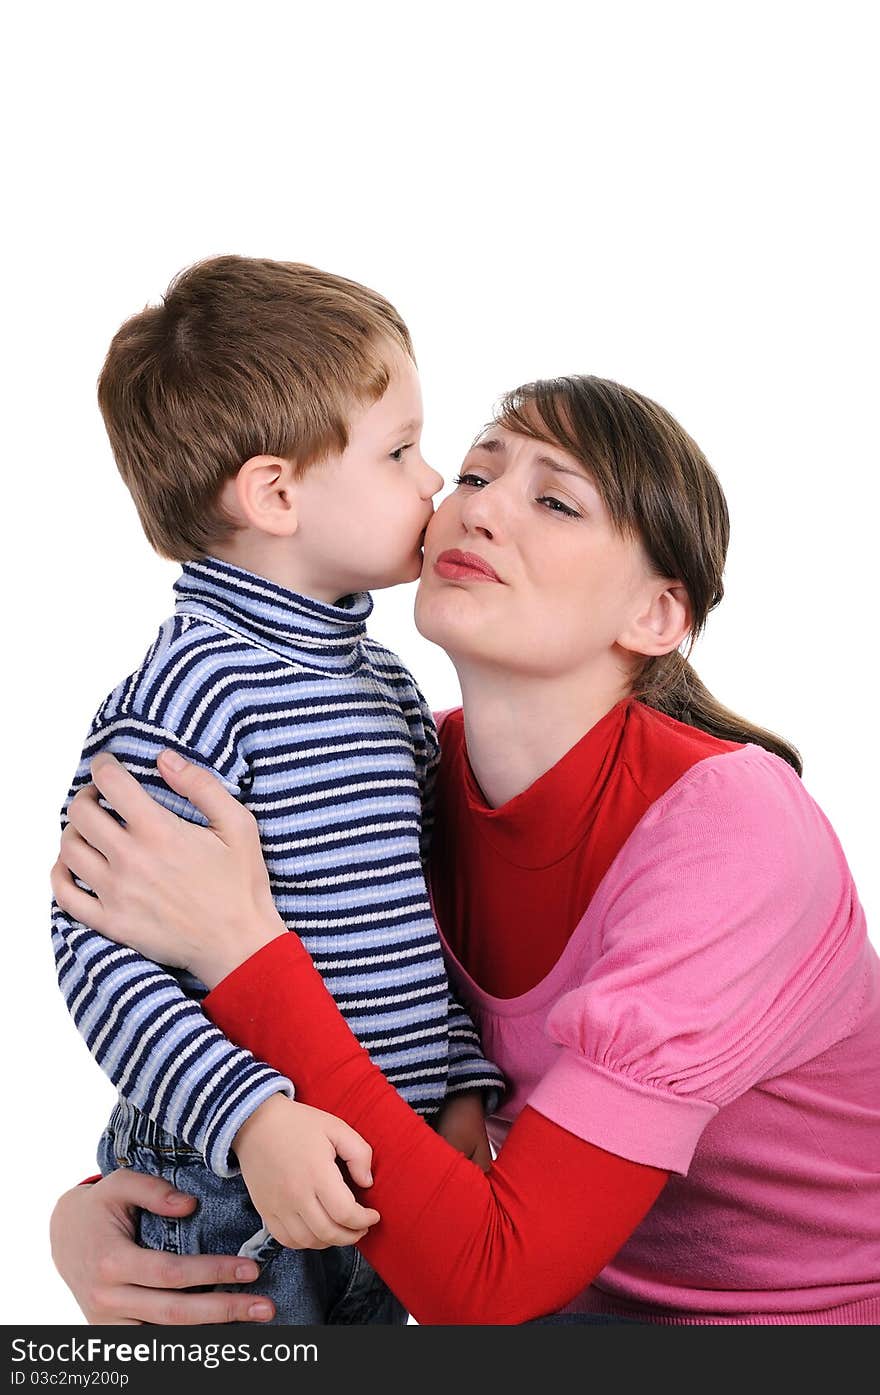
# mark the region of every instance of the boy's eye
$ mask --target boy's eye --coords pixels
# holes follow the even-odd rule
[[[397,463],[401,463],[404,452],[412,448],[412,443],[408,443],[397,448],[394,451],[390,452],[390,458]]]

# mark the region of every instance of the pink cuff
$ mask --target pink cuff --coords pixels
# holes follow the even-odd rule
[[[702,1132],[718,1111],[717,1105],[651,1087],[599,1065],[572,1050],[563,1050],[527,1101],[530,1106],[571,1133],[603,1149],[634,1162],[685,1175]]]

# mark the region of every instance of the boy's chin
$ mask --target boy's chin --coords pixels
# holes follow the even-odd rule
[[[421,574],[421,558],[417,563],[403,567],[363,585],[362,590],[371,592],[391,588],[404,584],[409,584],[418,580]]]
[[[412,558],[395,570],[390,579],[382,583],[385,586],[392,586],[400,584],[410,583],[419,579],[422,573],[423,559],[423,554],[419,550]]]

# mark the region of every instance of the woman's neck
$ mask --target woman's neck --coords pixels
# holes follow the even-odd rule
[[[461,687],[467,752],[470,765],[489,806],[497,809],[521,793],[555,765],[631,688],[619,672],[603,681],[585,681],[583,674],[561,680],[527,675],[497,674],[465,665],[456,665]]]

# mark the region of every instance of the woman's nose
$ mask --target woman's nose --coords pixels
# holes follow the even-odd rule
[[[479,488],[472,490],[463,498],[461,508],[461,521],[467,531],[480,533],[489,538],[498,538],[503,524],[503,504],[497,491],[490,494],[493,486],[486,484]]]

